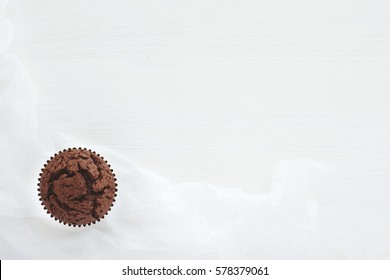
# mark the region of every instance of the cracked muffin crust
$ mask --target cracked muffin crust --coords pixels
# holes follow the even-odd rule
[[[54,218],[65,224],[76,226],[85,226],[100,220],[110,211],[116,196],[116,179],[110,166],[100,155],[90,150],[79,148],[64,150],[50,158],[44,166],[40,175],[38,186],[39,195],[45,210]]]

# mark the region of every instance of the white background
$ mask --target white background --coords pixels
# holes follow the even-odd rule
[[[238,279],[270,279],[274,280],[295,279],[309,280],[315,278],[320,280],[333,279],[343,279],[350,278],[361,280],[372,278],[379,280],[388,279],[390,274],[388,269],[389,261],[268,261],[241,261],[237,260],[233,261],[180,261],[177,260],[173,261],[61,261],[4,261],[2,273],[5,280],[22,279],[34,277],[38,277],[43,280],[51,280],[54,274],[58,274],[55,278],[59,280],[68,279],[74,277],[74,273],[77,272],[78,277],[92,277],[97,280],[104,279],[176,279],[227,279],[231,278]],[[207,275],[193,276],[194,275],[184,276],[143,276],[122,276],[122,269],[127,270],[128,265],[130,269],[144,268],[149,269],[176,269],[179,265],[184,274],[188,269],[207,269]],[[235,267],[267,267],[269,276],[249,275],[245,274],[238,276],[216,275],[217,267],[222,272],[226,266]],[[26,269],[20,270],[21,265]],[[69,267],[65,271],[63,267]]]
[[[381,0],[301,1],[118,1],[84,0],[79,1],[15,0],[10,2],[0,25],[0,227],[0,258],[113,259],[389,259],[390,254],[390,2]],[[46,159],[59,150],[71,146],[86,146],[97,150],[111,163],[118,178],[118,198],[107,219],[94,226],[83,229],[70,229],[55,222],[42,210],[36,197],[36,184],[39,171]],[[10,48],[11,30],[13,25],[14,36]],[[0,10],[6,1],[0,0]]]
[[[79,1],[15,0],[10,2],[6,15],[14,26],[15,34],[10,52],[18,55],[29,73],[37,90],[39,137],[43,144],[50,149],[53,135],[59,133],[108,147],[175,183],[185,181],[207,182],[220,187],[237,187],[251,191],[269,191],[273,171],[279,161],[303,157],[325,164],[349,169],[362,164],[383,164],[382,168],[390,168],[390,78],[390,5],[388,1],[303,1],[118,1],[85,0]],[[379,170],[372,170],[365,178],[371,180]]]

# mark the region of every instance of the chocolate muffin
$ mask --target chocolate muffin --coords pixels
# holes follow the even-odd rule
[[[44,166],[40,175],[38,186],[39,195],[45,210],[53,217],[61,223],[76,226],[84,226],[93,224],[103,218],[110,211],[115,199],[117,188],[116,179],[110,166],[100,155],[90,150],[79,148],[74,148],[61,151],[50,158]]]

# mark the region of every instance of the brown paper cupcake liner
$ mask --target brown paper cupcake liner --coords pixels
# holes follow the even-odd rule
[[[65,225],[78,227],[94,224],[104,218],[112,208],[115,200],[118,185],[113,170],[106,160],[94,151],[84,148],[73,148],[65,149],[55,154],[46,162],[39,175],[38,192],[39,199],[44,208],[51,217]]]

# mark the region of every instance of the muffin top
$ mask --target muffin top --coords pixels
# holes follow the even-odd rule
[[[90,150],[79,148],[64,150],[50,158],[44,166],[40,175],[38,186],[39,193],[42,204],[49,214],[56,219],[65,224],[76,226],[89,225],[103,218],[111,208],[115,199],[117,188],[116,179],[113,171],[104,159],[94,152]]]

